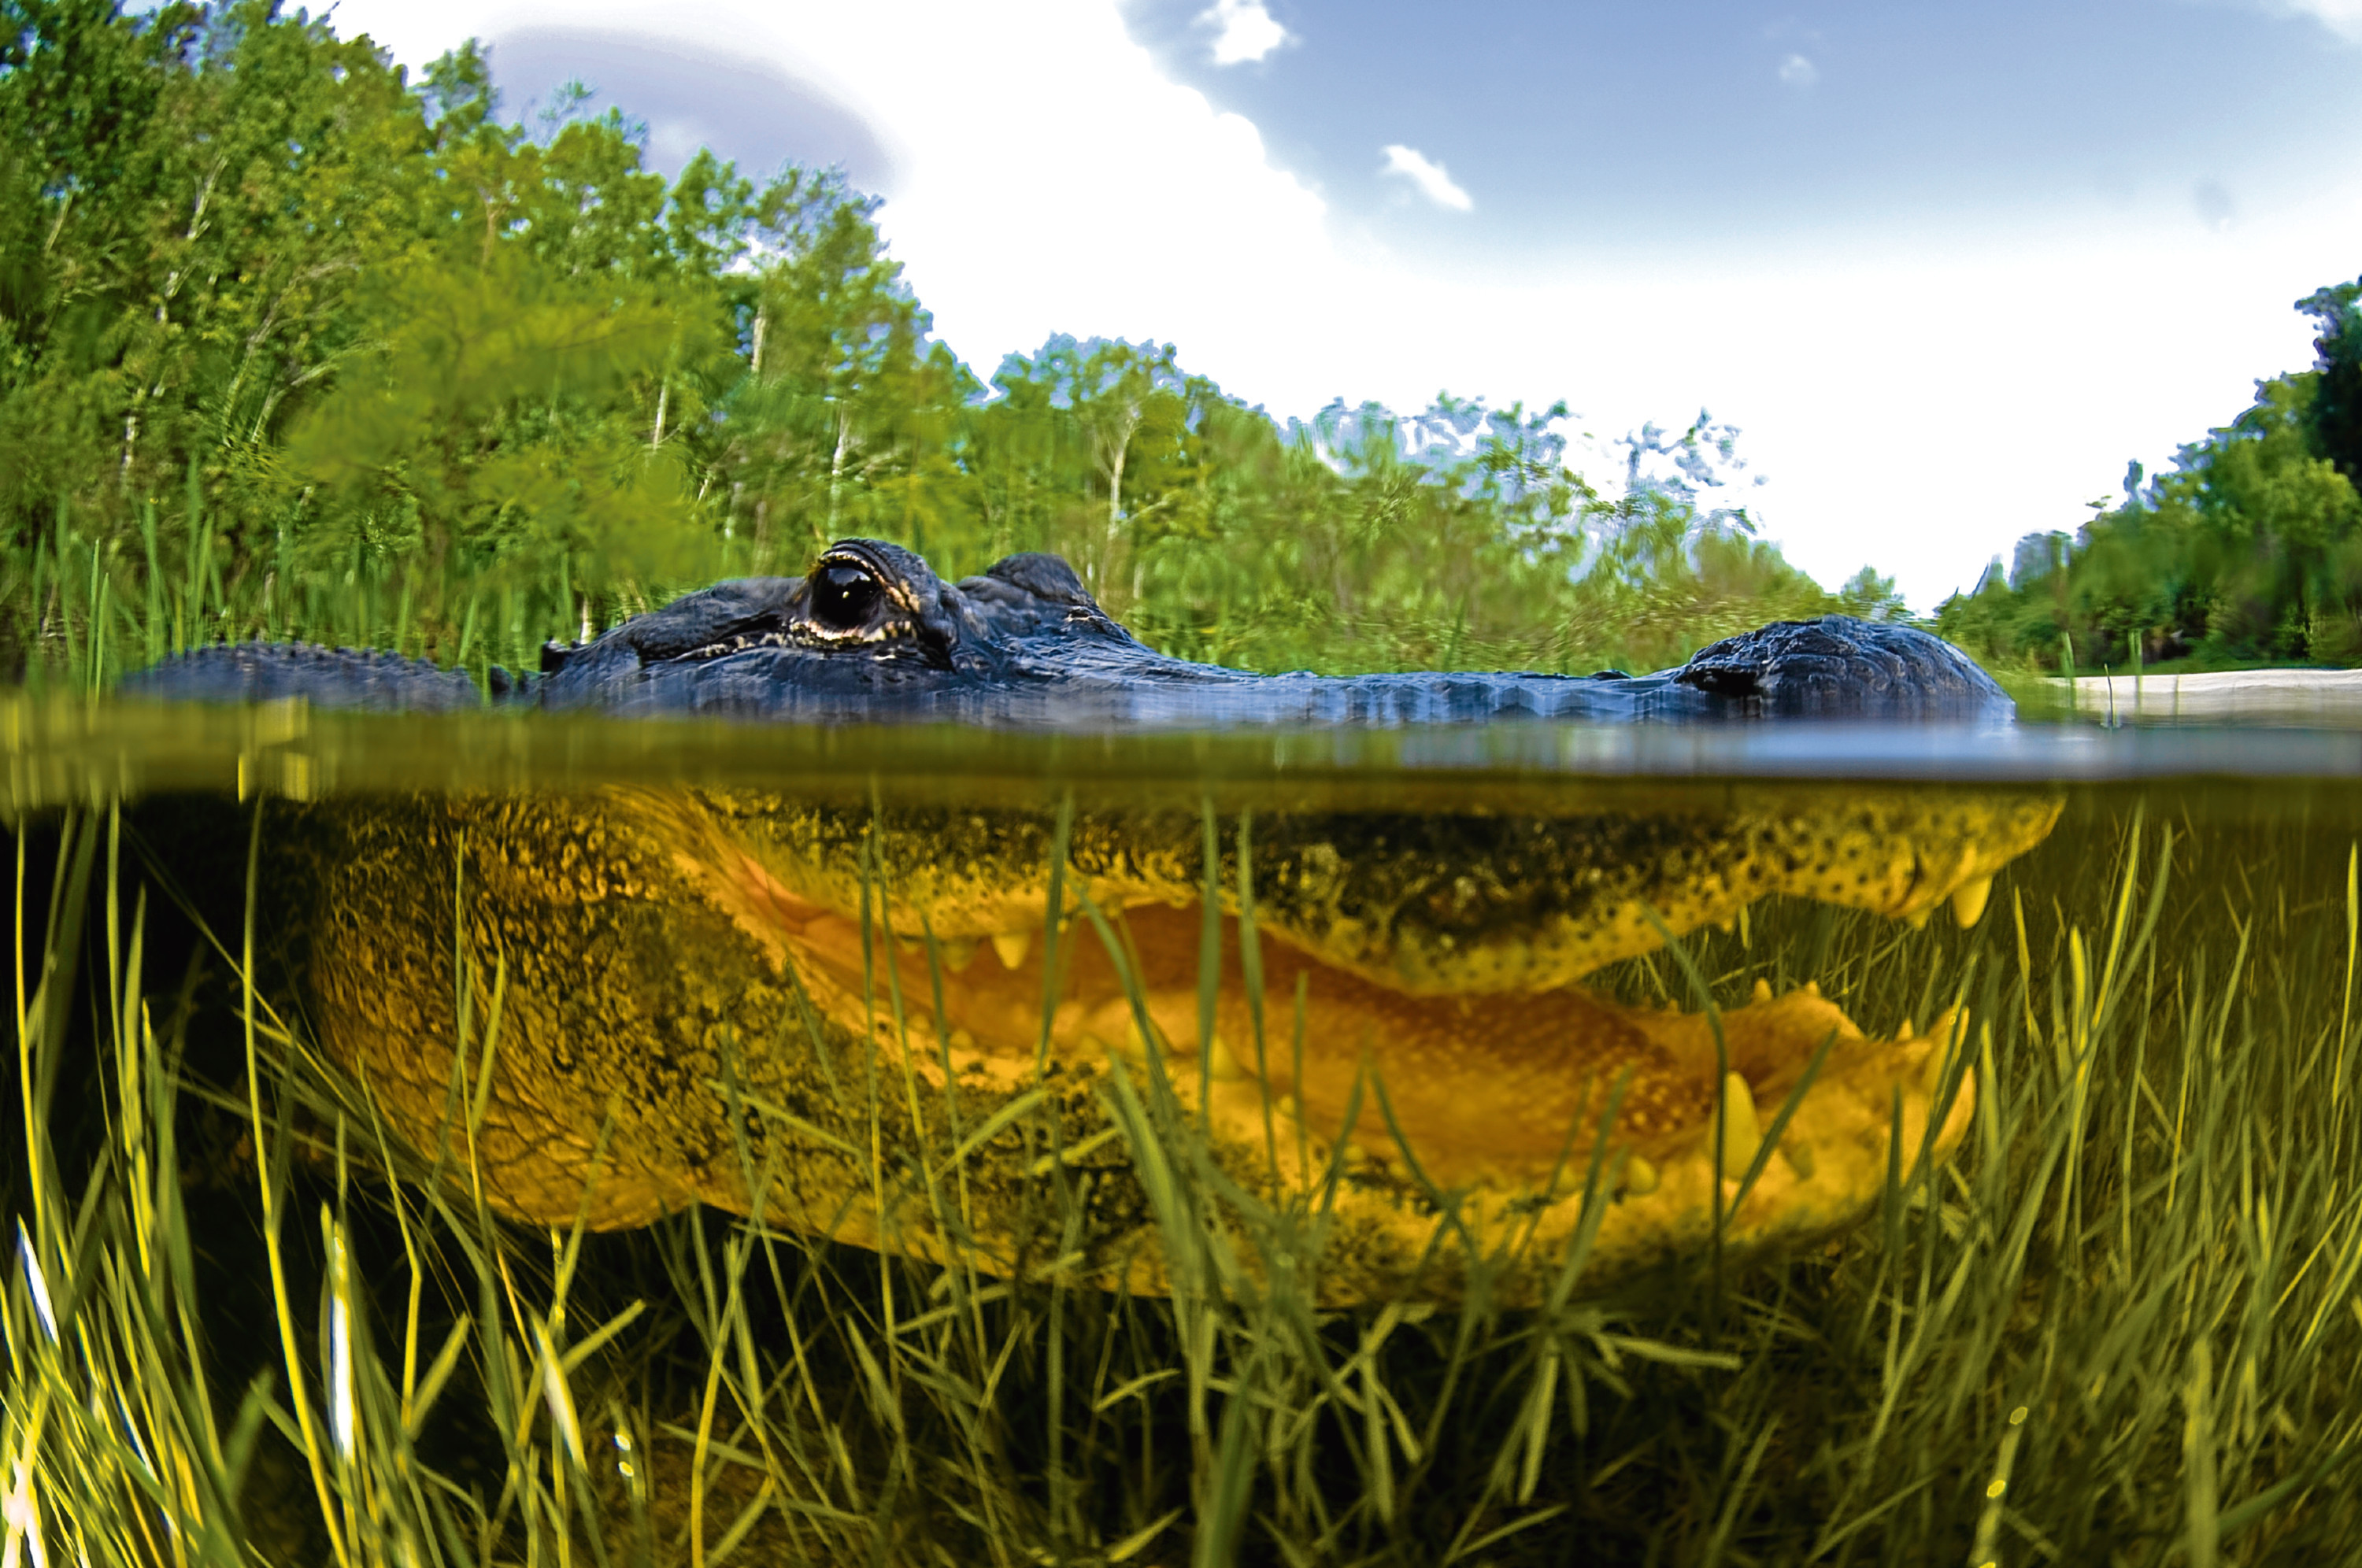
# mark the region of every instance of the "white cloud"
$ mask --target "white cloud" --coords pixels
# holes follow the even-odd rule
[[[946,342],[983,374],[1055,331],[1176,341],[1185,365],[1279,416],[1310,414],[1335,395],[1422,410],[1438,389],[1542,408],[1564,397],[1608,440],[1648,421],[1684,427],[1701,405],[1744,431],[1738,450],[1771,482],[1744,498],[1793,562],[1831,585],[1872,562],[1926,610],[2029,531],[2081,525],[2085,498],[2113,491],[2131,457],[2156,467],[2251,400],[2254,380],[2311,362],[2310,331],[2288,303],[2352,271],[2362,248],[2362,157],[2334,161],[2300,199],[2242,188],[2235,226],[2193,237],[2191,186],[2161,183],[2145,199],[2047,221],[1932,220],[1711,246],[1504,251],[1496,267],[1426,265],[1394,252],[1273,161],[1254,125],[1167,79],[1123,28],[1120,0],[1038,0],[1021,8],[966,0],[701,0],[697,6],[647,7],[643,0],[340,0],[338,31],[370,31],[414,69],[472,33],[496,42],[531,27],[604,29],[759,60],[856,111],[890,152],[896,177],[879,224]],[[977,92],[1005,83],[1036,83],[975,113]],[[601,83],[629,114],[632,83],[612,72]],[[2125,321],[2172,321],[2171,332],[2125,332]]]
[[[2309,16],[2349,41],[2362,43],[2362,0],[2269,0],[2269,8],[2279,13]]]
[[[1414,149],[1396,143],[1384,148],[1387,161],[1382,173],[1407,177],[1426,197],[1440,206],[1464,212],[1473,209],[1473,197],[1451,177],[1442,164],[1429,160]]]
[[[701,147],[708,145],[712,138],[703,127],[692,122],[668,118],[648,120],[646,151],[651,161],[663,166],[677,167],[685,163]]]
[[[1778,70],[1779,80],[1784,84],[1800,89],[1807,89],[1816,84],[1819,77],[1818,68],[1810,60],[1799,53],[1792,53],[1785,57]]]
[[[1225,66],[1261,61],[1291,39],[1291,35],[1269,12],[1263,0],[1216,0],[1216,4],[1198,18],[1200,23],[1219,29],[1211,49],[1214,64]]]

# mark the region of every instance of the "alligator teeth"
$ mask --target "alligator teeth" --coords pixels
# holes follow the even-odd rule
[[[1898,1030],[1896,1035],[1897,1042],[1906,1042],[1915,1038],[1915,1028],[1912,1021],[1905,1019]]]
[[[1928,922],[1931,911],[1924,909],[1914,913],[1903,917],[1904,922],[1910,930],[1916,931],[1924,930]]]
[[[1759,977],[1754,982],[1751,999],[1758,1003],[1769,1002],[1773,999],[1773,991],[1768,979]]]
[[[1154,1009],[1158,999],[1153,993],[1148,999],[1151,1013],[1144,1032],[1142,1019],[1128,999],[1119,998],[1106,1002],[1092,1012],[1086,1026],[1087,1032],[1105,1047],[1116,1051],[1135,1063],[1144,1065],[1150,1056],[1164,1050],[1165,1042],[1154,1036]]]
[[[1624,1170],[1623,1190],[1626,1196],[1645,1196],[1657,1190],[1661,1180],[1660,1172],[1651,1162],[1636,1154],[1628,1156]]]
[[[1931,1048],[1923,1068],[1923,1083],[1931,1099],[1941,1093],[1947,1069],[1951,1063],[1954,1047],[1965,1042],[1968,1014],[1966,1009],[1957,1009],[1941,1015],[1930,1027]]]
[[[990,939],[991,944],[1004,968],[1013,971],[1021,966],[1029,954],[1033,936],[1030,929],[994,933]]]
[[[947,971],[957,972],[966,970],[977,956],[978,943],[973,938],[941,940],[937,944],[943,966]]]
[[[1761,1145],[1761,1131],[1750,1090],[1744,1077],[1734,1072],[1727,1076],[1723,1087],[1722,1137],[1717,1165],[1722,1177],[1735,1180],[1743,1176]]]
[[[1974,926],[1980,921],[1988,902],[1992,888],[1992,878],[1986,877],[1963,884],[1953,891],[1949,900],[1956,924],[1964,929]]]

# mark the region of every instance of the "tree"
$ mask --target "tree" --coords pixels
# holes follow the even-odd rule
[[[370,42],[259,0],[126,12],[119,0],[0,0],[0,633],[28,658],[136,645],[146,657],[194,636],[305,635],[469,662],[528,659],[541,636],[579,634],[716,573],[799,570],[815,547],[851,533],[899,539],[956,577],[1014,549],[1063,550],[1109,609],[1174,651],[1258,668],[1588,667],[1606,657],[1672,660],[1739,624],[1832,604],[1719,495],[1738,469],[1730,429],[1710,422],[1632,436],[1623,494],[1609,501],[1569,467],[1564,405],[1534,411],[1444,396],[1413,415],[1340,401],[1308,421],[1277,422],[1183,368],[1172,344],[1057,335],[983,382],[945,347],[877,229],[877,204],[833,172],[790,166],[759,181],[703,152],[669,181],[644,166],[642,128],[618,112],[585,116],[577,94],[529,127],[502,118],[482,51],[467,44],[409,81]]]
[[[2362,486],[2362,281],[2324,287],[2297,303],[2295,309],[2312,317],[2320,330],[2315,339],[2317,381],[2306,422],[2313,453],[2331,461],[2348,481]]]
[[[1087,459],[1104,499],[1104,511],[1068,545],[1087,587],[1120,613],[1141,598],[1145,569],[1139,525],[1156,502],[1142,503],[1140,486],[1134,485],[1131,510],[1126,509],[1127,478],[1142,463],[1163,469],[1189,462],[1191,387],[1177,365],[1175,346],[1098,338],[1078,341],[1064,334],[1052,337],[1032,359],[1010,355],[993,380],[1004,395],[1019,383],[1042,396],[1025,401],[1037,418],[1065,416]]]
[[[974,377],[939,343],[930,340],[931,321],[886,253],[873,219],[877,202],[852,192],[838,173],[789,169],[752,200],[745,256],[756,262],[742,307],[746,323],[745,373],[722,405],[728,432],[713,472],[729,485],[731,514],[748,520],[758,554],[801,552],[851,532],[877,529],[889,515],[920,547],[952,543],[961,530],[959,467],[948,458],[956,411],[977,389]],[[803,525],[789,539],[774,536],[774,515],[797,517]]]
[[[1844,613],[1866,620],[1884,622],[1907,620],[1908,607],[1892,577],[1880,575],[1872,566],[1867,565],[1838,589],[1836,597]]]
[[[270,445],[297,403],[326,381],[357,339],[338,307],[368,257],[406,237],[427,141],[418,103],[368,41],[338,41],[322,22],[288,22],[260,3],[206,11],[173,5],[137,18],[94,0],[5,0],[10,42],[0,46],[0,140],[14,150],[6,266],[9,354],[0,395],[0,442],[12,455],[0,493],[20,539],[67,504],[90,528],[127,529],[143,500],[178,491],[193,461],[207,484],[250,495],[260,483]]]
[[[2152,478],[2128,472],[2132,491],[2118,506],[2097,505],[2093,519],[2061,550],[2038,535],[2021,544],[2021,564],[2007,583],[1990,582],[1938,609],[1938,629],[1967,639],[1990,657],[2027,660],[2054,668],[2065,636],[2085,663],[2125,663],[2193,651],[2220,661],[2362,658],[2362,499],[2332,458],[2319,454],[2315,428],[2323,371],[2310,370],[2258,381],[2255,402],[2225,425],[2180,448],[2173,471]]]

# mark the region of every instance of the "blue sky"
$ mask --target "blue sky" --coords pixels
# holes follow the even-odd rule
[[[947,342],[982,369],[1058,331],[1176,341],[1185,365],[1284,416],[1342,396],[1418,409],[1438,391],[1543,405],[1566,399],[1580,467],[1612,487],[1616,437],[1647,421],[1682,426],[1704,409],[1742,431],[1735,491],[1793,558],[1828,583],[1875,563],[1924,611],[2031,530],[2078,525],[2136,458],[2153,467],[2246,404],[2256,380],[2310,361],[2295,297],[2362,271],[2362,0],[1986,0],[1981,5],[1496,4],[1480,8],[1325,0],[707,0],[659,9],[617,0],[342,0],[334,19],[416,65],[471,35],[484,39],[513,113],[576,75],[648,125],[651,161],[672,167],[701,140],[756,170],[786,158],[837,162],[886,198],[880,225]]]
[[[1406,143],[1448,169],[1473,205],[1430,229],[1429,242],[1467,253],[1494,246],[1583,249],[1736,243],[1774,233],[2115,210],[2161,196],[2208,225],[2235,215],[2243,194],[2268,200],[2306,177],[2329,150],[2362,145],[2362,52],[2312,16],[2186,0],[2077,0],[1818,4],[1532,4],[1462,11],[1395,0],[1274,0],[1262,10],[1289,38],[1257,61],[1215,63],[1219,22],[1202,0],[1142,0],[1127,18],[1164,70],[1257,125],[1275,160],[1320,188],[1339,208],[1377,222],[1400,222],[1410,189],[1381,173],[1377,148]]]

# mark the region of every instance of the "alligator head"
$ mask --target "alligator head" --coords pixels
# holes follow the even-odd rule
[[[1435,673],[1328,678],[1301,674],[1264,676],[1168,657],[1146,647],[1102,611],[1063,558],[1016,554],[956,584],[944,583],[918,556],[886,542],[848,539],[823,552],[805,577],[729,580],[627,621],[586,645],[545,646],[540,672],[517,681],[495,670],[493,697],[550,708],[665,714],[724,713],[790,722],[944,721],[1030,728],[1470,723],[1518,718],[1619,723],[1750,718],[2003,721],[2014,712],[2008,699],[1981,670],[1948,645],[1915,628],[1838,617],[1776,624],[1708,646],[1680,668],[1645,676]],[[218,700],[304,697],[320,706],[446,711],[479,701],[467,677],[390,656],[259,644],[199,649],[126,681],[127,692]]]
[[[1826,1237],[1873,1210],[1893,1173],[1913,1176],[1952,1153],[1974,1111],[1978,1079],[1962,1015],[1945,1010],[1874,1038],[1809,985],[1727,997],[1716,1013],[1666,964],[1670,1004],[1634,1005],[1584,984],[1601,966],[1709,927],[1764,919],[1767,897],[1807,898],[1916,924],[1946,908],[1964,926],[1981,918],[1995,871],[2048,834],[2060,805],[2047,791],[1658,782],[1575,785],[1513,812],[1261,810],[1252,819],[1110,801],[1077,810],[1060,854],[1056,811],[993,799],[958,809],[751,791],[609,789],[587,796],[321,800],[265,844],[300,845],[311,1019],[417,1147],[448,1146],[453,1084],[477,1082],[479,1059],[453,1060],[470,971],[479,1021],[499,1010],[497,1076],[470,1148],[495,1207],[542,1224],[636,1225],[701,1201],[854,1242],[1022,1275],[1061,1258],[1074,1276],[1154,1290],[1171,1283],[1115,1085],[1166,1085],[1231,1188],[1279,1213],[1307,1204],[1329,1236],[1317,1286],[1326,1300],[1459,1292],[1475,1254],[1521,1253],[1496,1292],[1530,1298],[1594,1209],[1593,1279],[1721,1243],[1727,1253]],[[1088,1213],[1074,1233],[1043,1194],[1052,1180],[1086,1183]]]
[[[1438,1195],[1473,1251],[1554,1257],[1582,1234],[1597,1266],[1827,1235],[1870,1211],[1892,1176],[1949,1155],[1976,1103],[1963,1021],[1948,1010],[1873,1040],[1809,985],[1709,1010],[1635,1006],[1585,988],[1586,977],[1785,894],[1919,923],[1939,908],[1974,924],[1996,871],[2046,836],[2060,811],[2054,792],[1943,787],[1571,780],[1509,811],[1486,801],[1389,812],[1266,808],[1247,821],[1118,801],[1085,804],[1061,839],[1052,806],[980,798],[955,808],[741,790],[607,789],[585,797],[333,798],[308,805],[272,844],[303,910],[312,1012],[328,1046],[422,1148],[444,1140],[468,992],[497,974],[502,1041],[473,1153],[488,1198],[510,1214],[550,1223],[633,1224],[701,1201],[880,1246],[1159,1287],[1172,1283],[1124,1131],[1125,1096],[1164,1085],[1204,1133],[1224,1180],[1274,1209],[1312,1202],[1330,1238],[1319,1289],[1327,1299],[1459,1287],[1466,1267],[1437,1253]],[[1653,676],[1255,676],[1160,657],[1104,614],[1062,560],[1021,555],[954,585],[895,546],[854,540],[827,550],[806,577],[725,582],[546,657],[541,674],[502,690],[544,708],[820,720],[933,719],[1009,726],[1446,722],[1521,718],[1645,721],[2004,718],[2008,701],[1964,657],[1923,632],[1836,618],[1764,627]],[[151,694],[308,697],[321,705],[447,707],[475,699],[463,679],[381,657],[248,647],[204,650],[150,673]],[[1088,1178],[1087,1223],[1043,1232],[1039,1192],[1047,1179]]]

